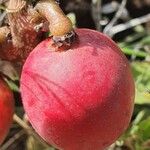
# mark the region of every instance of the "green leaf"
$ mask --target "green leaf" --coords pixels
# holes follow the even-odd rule
[[[10,80],[5,79],[5,80],[9,86],[12,91],[19,92],[19,88],[17,84],[14,84],[16,83]]]
[[[150,36],[147,36],[141,40],[141,43],[144,45],[150,45]]]
[[[146,62],[135,62],[131,63],[132,70],[135,82],[136,90],[135,103],[140,104],[146,103],[150,103],[150,92],[149,94],[150,86],[150,64]]]
[[[141,122],[140,123],[138,127],[137,135],[139,135],[142,139],[144,141],[148,140],[149,138],[150,140],[150,117]]]
[[[127,55],[131,55],[139,57],[143,57],[144,58],[148,56],[149,54],[143,51],[137,51],[130,47],[125,47],[121,49],[123,50],[122,51]]]

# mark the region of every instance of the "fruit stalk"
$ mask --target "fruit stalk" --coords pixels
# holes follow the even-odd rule
[[[70,20],[63,12],[59,6],[59,4],[54,0],[42,0],[39,2],[38,3],[35,8],[36,8],[36,9],[41,15],[47,19],[50,25],[49,24],[49,29],[52,35],[55,36],[61,36],[66,34],[72,31],[73,30],[72,28],[72,24]]]

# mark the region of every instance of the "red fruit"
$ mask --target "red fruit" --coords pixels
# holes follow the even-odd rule
[[[13,94],[11,90],[10,90],[8,86],[2,78],[0,76],[0,145],[1,145],[5,138],[7,134],[12,123],[13,114],[14,110],[14,103]]]
[[[134,84],[129,65],[125,57],[113,41],[101,33],[92,30],[84,29],[77,29],[76,32],[78,36],[78,42],[75,42],[69,50],[60,52],[54,50],[50,45],[51,39],[47,39],[37,46],[29,56],[23,68],[21,79],[21,89],[24,107],[30,121],[34,128],[39,134],[43,138],[49,143],[62,150],[101,150],[113,143],[125,130],[127,128],[130,121],[133,110],[134,100]]]

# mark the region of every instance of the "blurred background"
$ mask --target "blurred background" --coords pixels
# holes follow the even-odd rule
[[[124,53],[128,59],[131,65],[136,87],[135,107],[131,122],[129,127],[127,131],[121,136],[119,140],[107,149],[110,150],[150,150],[150,0],[58,0],[59,4],[64,11],[72,21],[75,27],[91,28],[102,32],[106,34],[112,38],[117,43]],[[16,103],[16,113],[15,120],[12,126],[8,136],[3,144],[0,149],[1,150],[54,150],[54,148],[50,147],[32,131],[23,110],[19,90],[19,77],[16,70],[14,68],[9,62],[4,61],[0,61],[0,71],[3,71],[7,75],[14,80],[7,80],[10,86],[14,92]],[[7,3],[7,0],[0,0],[0,27],[7,23],[7,19],[5,9],[5,3]],[[34,6],[37,1],[35,0],[29,0]]]

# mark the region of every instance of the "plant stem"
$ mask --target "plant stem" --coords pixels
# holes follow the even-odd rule
[[[97,30],[100,31],[101,31],[101,26],[100,22],[101,18],[101,6],[102,0],[92,0],[92,14],[96,27]]]
[[[39,1],[35,7],[38,12],[45,18],[46,18],[49,23],[49,29],[52,35],[55,36],[61,36],[66,34],[72,31],[73,30],[73,26],[70,20],[63,12],[56,1],[54,0],[41,0],[43,1]]]
[[[49,146],[45,141],[41,139],[37,133],[35,133],[33,129],[19,117],[15,114],[14,113],[13,120],[17,123],[24,129],[25,129],[25,131],[29,134],[33,135],[34,137],[35,138],[44,146],[48,148]]]
[[[128,0],[122,0],[122,1],[118,10],[111,21],[110,22],[104,29],[103,31],[104,33],[109,35],[110,37],[111,35],[111,29],[115,24],[122,14],[126,5],[127,1]]]
[[[17,140],[26,133],[24,132],[26,131],[22,130],[17,133],[4,144],[0,149],[1,150],[6,150]]]

